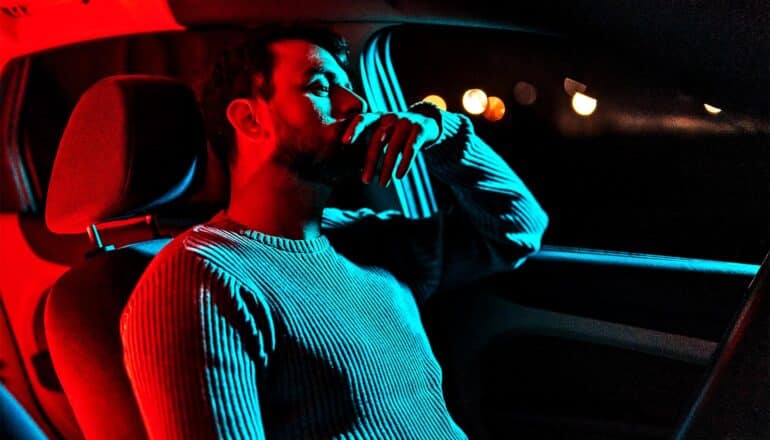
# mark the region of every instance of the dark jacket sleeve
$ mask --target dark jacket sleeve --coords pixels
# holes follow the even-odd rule
[[[323,225],[335,246],[359,264],[384,266],[412,288],[421,303],[437,290],[457,288],[485,276],[519,267],[530,254],[538,250],[548,221],[547,215],[518,176],[497,153],[475,134],[471,121],[467,117],[418,104],[412,110],[435,117],[440,123],[440,136],[434,144],[422,151],[429,173],[436,179],[449,187],[456,203],[428,219],[408,219],[396,211],[376,213],[367,209],[357,211],[325,210]]]

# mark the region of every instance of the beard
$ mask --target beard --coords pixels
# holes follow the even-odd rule
[[[350,184],[360,181],[366,155],[366,145],[358,142],[354,144],[344,144],[340,141],[328,143],[323,147],[319,148],[318,143],[318,138],[307,140],[289,137],[285,137],[278,149],[283,157],[281,161],[286,164],[288,168],[304,180],[327,185],[331,187]]]
[[[277,149],[283,157],[281,161],[292,171],[304,180],[333,187],[359,182],[363,170],[368,142],[368,136],[361,136],[354,144],[343,144],[340,139],[347,125],[338,125],[329,136],[329,132],[321,133],[312,133],[277,123],[278,127],[278,137],[280,141]]]
[[[296,156],[292,167],[302,179],[313,182],[325,184],[333,187],[338,185],[352,183],[360,178],[363,168],[366,150],[352,145],[341,145],[333,148],[326,155],[313,152],[300,153]]]

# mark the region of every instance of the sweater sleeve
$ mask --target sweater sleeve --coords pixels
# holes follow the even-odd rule
[[[453,268],[447,275],[475,271],[473,262],[465,260],[470,256],[476,257],[476,265],[493,272],[515,268],[521,265],[527,256],[538,250],[548,223],[548,216],[524,183],[505,161],[487,144],[477,136],[470,120],[464,115],[443,111],[428,103],[417,103],[411,110],[431,115],[439,121],[441,132],[436,142],[424,150],[423,156],[430,174],[449,187],[457,205],[448,207],[448,215],[445,253],[448,263],[459,262],[466,266]]]
[[[355,211],[326,210],[323,225],[331,230],[330,237],[338,240],[340,249],[349,251],[360,264],[380,264],[392,270],[394,274],[412,287],[418,301],[423,302],[438,290],[454,289],[491,274],[519,267],[530,254],[538,250],[549,218],[524,183],[499,155],[475,134],[471,121],[462,115],[441,111],[432,106],[418,104],[411,109],[439,120],[440,134],[438,140],[423,151],[427,169],[432,176],[450,188],[456,203],[430,219],[410,220],[395,211],[375,213],[366,209]]]
[[[254,295],[247,294],[236,282],[192,252],[183,251],[174,253],[169,257],[156,259],[137,285],[121,318],[121,331],[126,369],[150,439],[162,439],[265,438],[258,389],[258,377],[267,364],[265,337],[270,333],[261,330],[270,324]]]

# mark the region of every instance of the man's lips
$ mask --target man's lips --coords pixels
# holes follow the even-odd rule
[[[341,119],[334,123],[334,125],[336,128],[336,132],[337,138],[341,141],[343,136],[347,131],[353,122],[354,118],[353,116]]]

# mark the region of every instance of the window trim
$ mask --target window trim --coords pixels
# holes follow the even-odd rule
[[[24,160],[19,133],[20,119],[31,61],[29,57],[24,57],[13,61],[6,65],[3,73],[2,82],[6,91],[0,104],[0,133],[4,133],[0,142],[0,151],[11,175],[17,198],[16,203],[11,205],[16,207],[16,211],[27,213],[38,213],[38,201],[30,177],[30,173]]]
[[[372,111],[379,112],[402,112],[408,110],[391,58],[391,27],[377,32],[372,36],[364,47],[360,57],[360,70],[364,93]],[[418,155],[413,166],[403,179],[392,179],[404,216],[411,219],[427,218],[437,214],[438,208],[423,157]]]

